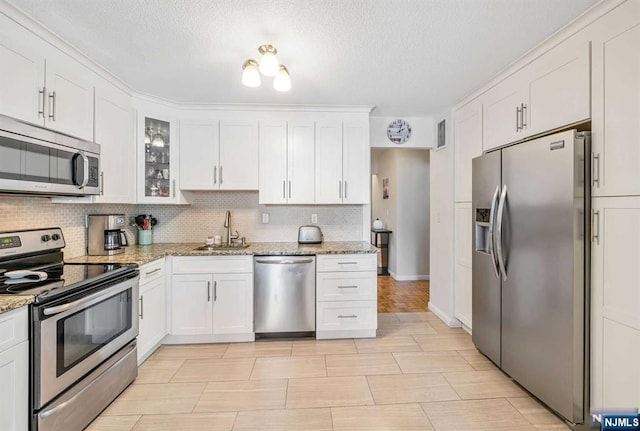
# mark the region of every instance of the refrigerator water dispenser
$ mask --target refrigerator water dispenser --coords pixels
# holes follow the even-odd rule
[[[475,216],[475,251],[490,254],[489,243],[490,245],[489,218],[490,210],[487,208],[477,208]]]

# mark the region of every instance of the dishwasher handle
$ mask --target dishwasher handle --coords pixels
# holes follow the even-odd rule
[[[310,258],[298,259],[292,259],[288,258],[286,259],[274,260],[256,259],[256,263],[265,264],[301,264],[312,263],[314,259]]]

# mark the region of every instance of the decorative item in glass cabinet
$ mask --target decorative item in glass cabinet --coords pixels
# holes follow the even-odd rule
[[[160,133],[160,132],[159,128],[157,132],[153,137],[151,143],[152,146],[156,147],[161,148],[165,146],[165,140],[161,133]]]

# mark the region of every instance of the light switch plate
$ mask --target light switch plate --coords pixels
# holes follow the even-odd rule
[[[262,213],[262,223],[265,224],[269,223],[269,213]]]
[[[316,224],[317,224],[318,220],[317,219],[317,214],[312,214],[311,217],[311,223]]]

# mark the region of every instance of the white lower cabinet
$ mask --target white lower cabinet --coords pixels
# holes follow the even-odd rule
[[[200,335],[212,333],[213,311],[211,303],[211,290],[213,282],[213,275],[209,274],[196,274],[194,275],[173,275],[172,280],[172,287],[171,303],[172,307],[171,320],[171,335]]]
[[[158,348],[167,333],[166,322],[166,297],[165,280],[164,259],[140,266],[139,310],[138,360],[138,364],[142,362]]]
[[[2,389],[0,393],[0,430],[7,431],[27,431],[29,427],[29,359],[28,324],[28,307],[24,307],[7,313],[0,314],[0,385]]]
[[[599,409],[624,408],[640,408],[640,369],[638,365],[640,348],[640,197],[599,197],[592,200],[592,345],[592,406]]]
[[[253,325],[253,277],[251,256],[226,256],[222,257],[173,257],[172,268],[170,330],[168,340],[171,343],[233,341],[250,341],[254,340]],[[219,274],[218,269],[222,270]]]
[[[472,234],[472,204],[468,202],[464,203],[455,203],[455,277],[454,281],[455,309],[455,317],[470,329],[472,326]]]
[[[377,254],[348,254],[344,255],[317,255],[316,291],[316,339],[376,337],[377,324]]]

